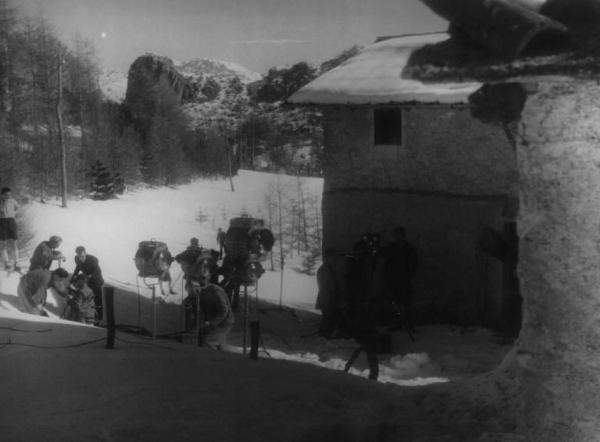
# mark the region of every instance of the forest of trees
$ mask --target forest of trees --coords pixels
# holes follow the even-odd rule
[[[99,70],[92,45],[78,37],[69,48],[59,40],[43,18],[30,19],[21,17],[8,0],[0,0],[0,180],[3,185],[17,186],[42,199],[59,193],[61,180],[61,143],[64,147],[67,178],[72,190],[85,189],[90,180],[86,171],[93,162],[100,159],[130,175],[133,169],[129,166],[133,159],[135,137],[125,131],[117,137],[115,129],[120,111],[116,106],[104,103],[98,85]]]
[[[107,166],[111,173],[118,174],[126,183],[175,184],[201,174],[228,174],[227,150],[218,135],[198,133],[189,127],[178,103],[166,94],[156,104],[143,131],[134,124],[126,105],[106,101],[103,97],[99,85],[100,70],[94,48],[90,43],[77,36],[68,46],[60,40],[44,19],[23,17],[9,0],[0,0],[0,183],[4,186],[12,186],[42,201],[61,194],[61,148],[64,147],[64,158],[69,194],[87,194],[91,191],[92,167],[98,160]]]
[[[56,33],[42,17],[23,17],[10,0],[0,0],[0,184],[13,187],[41,201],[60,195],[89,195],[93,190],[93,166],[100,161],[112,175],[118,175],[124,184],[174,185],[199,176],[215,176],[232,174],[240,167],[254,168],[257,155],[267,153],[270,170],[282,170],[296,174],[320,175],[319,160],[322,146],[319,112],[281,107],[281,102],[324,70],[331,69],[358,51],[355,47],[316,68],[303,61],[287,68],[273,68],[250,94],[242,112],[239,102],[244,87],[242,83],[222,89],[214,80],[205,82],[202,93],[208,99],[215,99],[219,94],[232,95],[229,113],[236,116],[235,120],[201,125],[191,124],[179,97],[162,84],[149,85],[141,94],[138,103],[114,103],[104,98],[99,86],[101,71],[93,45],[79,36],[67,44],[59,39]],[[292,164],[293,149],[303,144],[312,145],[311,164],[305,167]]]

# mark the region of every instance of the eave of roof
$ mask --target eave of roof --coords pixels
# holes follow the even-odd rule
[[[296,104],[315,104],[319,105],[338,104],[358,105],[419,103],[432,104],[459,104],[468,102],[468,96],[482,85],[478,82],[454,82],[426,83],[415,79],[403,78],[402,74],[413,52],[426,45],[438,43],[448,39],[448,33],[433,33],[385,39],[365,48],[358,54],[339,66],[327,72],[299,90],[289,98],[288,102]]]

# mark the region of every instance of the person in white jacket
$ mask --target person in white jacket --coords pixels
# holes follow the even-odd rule
[[[66,296],[69,282],[69,274],[65,269],[59,268],[53,271],[41,268],[37,268],[30,271],[21,278],[17,288],[17,292],[22,312],[43,316],[48,316],[44,306],[46,302],[47,293],[47,289],[52,288],[57,291],[59,295]]]

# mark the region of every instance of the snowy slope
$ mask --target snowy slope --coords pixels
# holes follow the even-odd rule
[[[171,334],[182,330],[182,316],[181,303],[185,295],[179,266],[175,263],[171,269],[176,293],[160,300],[155,310],[151,302],[152,292],[138,277],[133,258],[140,241],[154,239],[166,242],[174,254],[181,251],[188,245],[190,237],[198,237],[203,246],[216,247],[215,235],[218,227],[227,228],[229,218],[245,213],[266,219],[265,199],[276,183],[298,186],[296,177],[242,171],[234,180],[236,191],[231,193],[228,180],[200,180],[175,188],[138,189],[127,193],[118,199],[106,201],[79,200],[70,202],[67,209],[60,208],[58,202],[43,204],[35,202],[24,205],[21,213],[34,237],[22,252],[24,262],[36,244],[52,235],[60,235],[64,240],[61,249],[69,259],[63,266],[72,272],[75,246],[84,245],[89,253],[98,257],[107,283],[115,287],[115,308],[118,324],[127,324],[154,331],[158,336]],[[341,371],[351,351],[356,348],[353,341],[327,341],[314,335],[318,325],[318,316],[311,313],[316,297],[316,277],[298,273],[295,269],[299,264],[297,256],[288,259],[283,274],[283,288],[281,292],[282,274],[265,262],[266,273],[259,279],[258,292],[251,291],[251,317],[260,321],[263,332],[262,349],[272,358],[297,361]],[[394,334],[392,342],[393,352],[381,360],[380,381],[410,386],[442,382],[470,373],[486,371],[499,362],[506,349],[491,344],[489,331],[480,330],[466,337],[446,327],[421,328],[414,345],[402,330]],[[0,275],[0,331],[8,323],[19,322],[44,324],[43,329],[66,323],[58,319],[64,307],[62,300],[50,293],[47,308],[51,314],[50,320],[19,312],[16,294],[18,274],[7,277],[3,271]],[[302,183],[305,194],[320,198],[323,182],[320,178],[303,178]],[[231,353],[242,353],[242,322],[239,318],[229,340]],[[5,340],[25,339],[26,344],[50,335],[22,335],[9,327],[5,332]],[[85,326],[69,323],[73,337],[78,342],[93,333]],[[350,372],[365,378],[368,373],[365,358],[360,358]],[[295,311],[273,309],[281,300],[284,306],[302,309]],[[59,335],[56,345],[67,345]],[[259,310],[254,307],[257,294],[260,302]],[[157,311],[157,323],[153,322],[153,312]]]
[[[70,201],[68,209],[63,209],[57,204],[41,204],[34,201],[23,208],[23,215],[30,221],[34,236],[26,255],[30,254],[34,245],[56,234],[63,238],[61,249],[70,260],[64,266],[71,272],[74,267],[74,249],[79,245],[84,245],[89,253],[98,257],[108,283],[122,289],[130,289],[138,286],[137,273],[133,259],[140,241],[154,239],[165,242],[174,255],[184,250],[192,237],[197,237],[203,247],[216,248],[216,231],[220,227],[226,230],[230,218],[246,213],[256,217],[266,217],[265,199],[270,187],[280,179],[295,185],[296,177],[242,171],[234,180],[236,192],[231,192],[228,180],[198,180],[190,184],[172,188],[142,189],[130,192],[117,199],[106,201],[97,201],[86,199]],[[291,261],[284,271],[283,301],[287,305],[308,308],[313,307],[316,294],[316,283],[314,277],[298,274],[293,268],[298,264]],[[259,282],[260,297],[264,299],[279,302],[280,294],[280,273],[268,271]],[[303,178],[303,184],[306,194],[320,197],[322,189],[322,178]],[[179,267],[175,264],[172,268],[173,279],[177,282],[175,289],[181,293],[181,276]]]
[[[407,435],[395,427],[408,425],[415,417],[417,403],[427,405],[427,392],[408,391],[401,395],[395,389],[330,370],[268,358],[253,361],[228,352],[216,352],[192,346],[162,341],[156,342],[119,334],[114,351],[104,349],[105,330],[50,322],[6,320],[0,318],[0,334],[2,361],[0,365],[0,437],[4,442],[125,441],[162,442],[166,441],[265,442],[335,441],[359,442],[370,441],[374,432],[378,432],[377,441],[410,440],[395,438],[399,434]],[[439,432],[428,423],[425,434],[433,441]]]

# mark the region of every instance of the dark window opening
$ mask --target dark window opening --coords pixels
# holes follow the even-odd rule
[[[374,110],[374,141],[375,145],[402,145],[402,109],[383,108]]]

